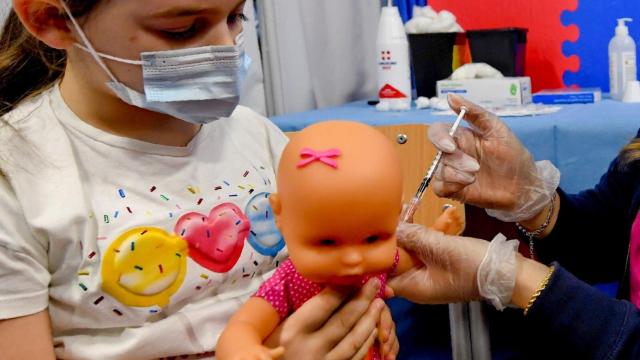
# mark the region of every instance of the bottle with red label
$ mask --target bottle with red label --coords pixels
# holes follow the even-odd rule
[[[389,0],[388,5],[382,8],[379,24],[377,43],[378,82],[379,98],[380,102],[378,105],[378,110],[409,110],[411,106],[411,96],[412,92],[409,53],[409,44],[398,8],[393,6],[391,0]]]

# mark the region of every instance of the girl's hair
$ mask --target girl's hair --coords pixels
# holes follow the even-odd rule
[[[23,25],[14,10],[12,9],[0,36],[0,117],[10,111],[23,100],[43,92],[62,76],[66,62],[66,51],[49,47],[29,33]],[[98,4],[100,0],[64,0],[75,17],[81,17],[87,14]]]
[[[640,137],[637,137],[632,140],[621,150],[620,155],[620,160],[621,158],[620,164],[624,166],[629,165],[637,160],[640,160]]]

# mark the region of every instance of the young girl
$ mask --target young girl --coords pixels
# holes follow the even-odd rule
[[[275,171],[286,137],[266,119],[237,104],[242,51],[240,42],[243,2],[235,0],[91,0],[14,0],[14,9],[0,39],[0,95],[2,120],[0,130],[0,343],[4,358],[146,359],[187,354],[196,358],[212,357],[218,337],[230,316],[286,254],[271,218],[260,216],[270,211],[264,196],[274,191]],[[375,289],[371,286],[334,313],[346,295],[330,292],[321,293],[311,308],[302,310],[278,340],[288,348],[287,358],[302,358],[294,350],[312,348],[321,356],[330,352],[338,358],[350,358],[374,329],[383,307],[373,300]],[[312,325],[303,311],[317,315]]]
[[[291,256],[242,308],[233,316],[221,338],[218,349],[220,360],[266,359],[273,358],[274,351],[262,345],[263,341],[279,323],[324,287],[360,287],[369,278],[377,278],[381,284],[379,296],[383,296],[387,277],[403,273],[415,267],[411,256],[397,246],[395,234],[402,204],[402,175],[399,157],[390,141],[379,131],[369,126],[351,121],[329,121],[312,125],[295,135],[284,151],[278,171],[278,192],[271,195],[270,200],[277,225],[285,238]],[[463,222],[452,207],[437,219],[434,229],[456,235],[462,231]],[[366,359],[381,360],[387,354],[374,345]]]

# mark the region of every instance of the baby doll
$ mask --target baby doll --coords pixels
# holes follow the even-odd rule
[[[287,244],[289,257],[230,320],[218,343],[217,352],[218,359],[256,359],[271,356],[262,342],[286,317],[325,287],[362,286],[370,277],[377,277],[382,284],[379,296],[383,294],[387,276],[402,273],[414,266],[412,257],[397,245],[395,234],[402,206],[402,176],[399,157],[392,144],[381,132],[367,125],[348,121],[329,121],[312,125],[294,136],[283,152],[277,175],[277,192],[269,197],[277,225]],[[458,233],[462,227],[462,222],[450,208],[433,224],[443,231]],[[380,355],[374,346],[369,353],[370,358],[379,359]]]

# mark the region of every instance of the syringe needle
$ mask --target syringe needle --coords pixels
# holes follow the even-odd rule
[[[441,161],[443,155],[443,151],[438,151],[436,155],[419,186],[415,194],[404,213],[402,219],[403,222],[409,222],[417,210],[418,206],[422,199],[426,190],[428,187]],[[454,136],[462,120],[468,109],[466,107],[462,106],[456,119],[449,132],[449,136]]]

